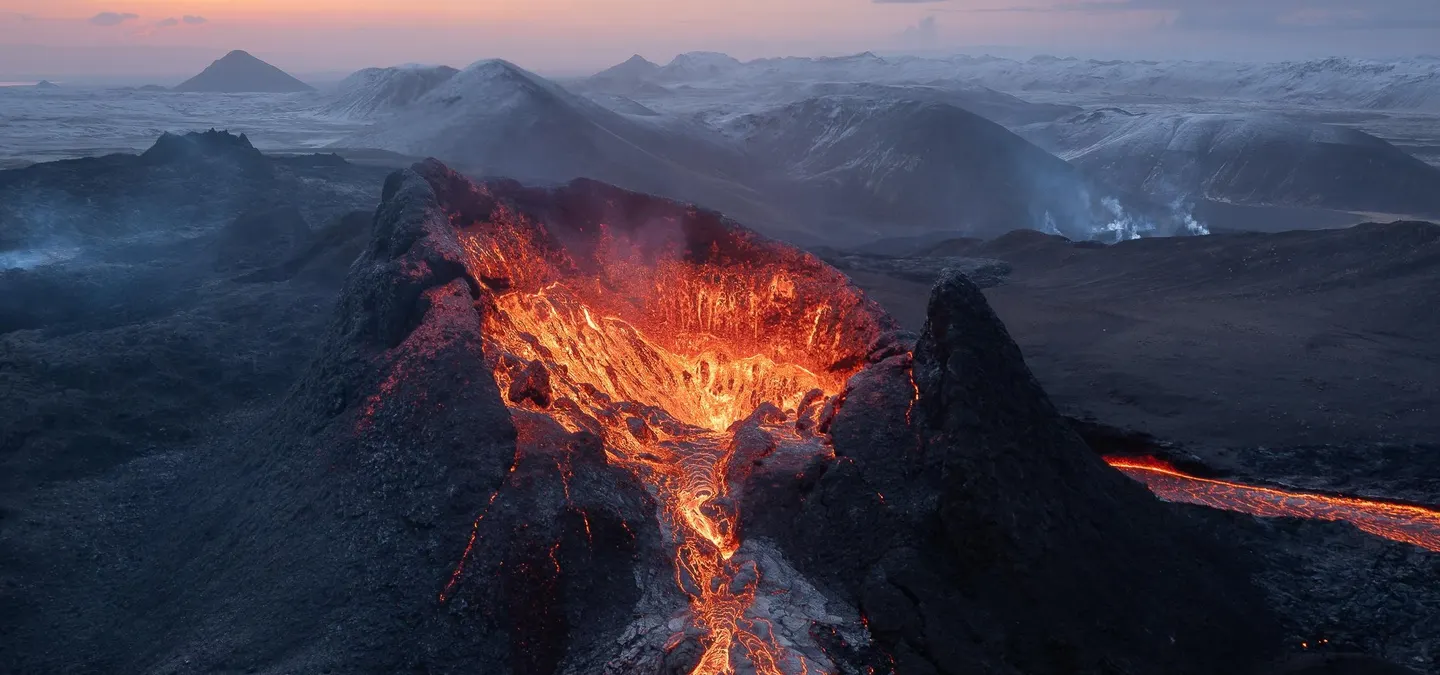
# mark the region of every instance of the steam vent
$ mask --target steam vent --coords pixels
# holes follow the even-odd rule
[[[389,177],[369,248],[353,266],[324,349],[266,432],[250,439],[243,479],[220,488],[213,523],[196,532],[195,584],[177,592],[176,613],[223,601],[230,623],[221,640],[193,625],[195,647],[181,656],[222,667],[229,653],[263,644],[295,672],[757,674],[884,673],[1214,673],[1253,668],[1279,646],[1278,629],[1247,579],[1246,563],[1177,507],[1164,504],[1093,454],[1059,417],[975,285],[954,273],[935,286],[921,335],[905,334],[841,274],[808,254],[761,236],[712,212],[583,180],[546,190],[504,181],[475,184],[432,160]],[[277,584],[265,569],[295,570]]]

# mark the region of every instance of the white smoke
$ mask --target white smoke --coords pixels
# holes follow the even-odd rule
[[[1170,204],[1172,214],[1184,229],[1187,234],[1195,236],[1201,236],[1212,234],[1207,226],[1193,216],[1193,205],[1184,196],[1175,198]]]
[[[1051,212],[1047,210],[1044,214],[1043,225],[1041,230],[1047,234],[1062,235],[1057,225]]]
[[[1156,231],[1154,223],[1128,213],[1115,197],[1105,197],[1101,199],[1101,206],[1111,214],[1111,221],[1098,227],[1092,234],[1092,239],[1101,239],[1115,241],[1120,241],[1136,239]]]
[[[1170,202],[1168,217],[1163,217],[1158,220],[1126,210],[1117,197],[1110,196],[1101,198],[1100,205],[1108,215],[1108,220],[1092,228],[1090,239],[1105,241],[1122,241],[1151,236],[1175,236],[1180,235],[1199,236],[1211,234],[1208,227],[1194,216],[1192,204],[1182,196]]]

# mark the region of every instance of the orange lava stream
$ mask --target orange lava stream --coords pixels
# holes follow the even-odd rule
[[[1295,517],[1330,521],[1343,520],[1368,533],[1440,552],[1440,510],[1427,507],[1353,497],[1280,489],[1191,476],[1162,461],[1152,458],[1107,457],[1105,461],[1128,476],[1143,483],[1160,498],[1169,501],[1197,504],[1264,517]]]
[[[543,412],[572,432],[589,431],[602,437],[608,462],[628,469],[648,486],[660,505],[659,517],[674,546],[675,582],[689,599],[689,614],[704,649],[693,675],[730,675],[741,658],[761,675],[791,675],[812,672],[812,663],[778,643],[767,620],[751,613],[761,576],[754,562],[735,557],[741,545],[731,463],[736,450],[735,426],[768,402],[785,412],[759,422],[766,433],[799,440],[795,420],[837,394],[859,365],[832,369],[836,354],[869,338],[844,320],[859,296],[801,300],[804,289],[816,281],[778,266],[700,265],[674,251],[658,256],[604,233],[594,260],[579,261],[529,238],[544,230],[485,225],[486,229],[462,240],[472,273],[479,279],[504,279],[484,292],[486,351],[501,392],[512,409]],[[522,392],[535,388],[537,367],[542,367],[548,396],[526,398]],[[667,650],[684,641],[681,633],[667,641]]]

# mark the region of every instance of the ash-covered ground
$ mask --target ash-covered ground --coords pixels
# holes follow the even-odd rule
[[[456,259],[452,217],[472,188],[433,164],[388,180],[378,171],[326,157],[266,159],[237,138],[217,134],[164,139],[148,156],[80,160],[0,174],[7,250],[33,252],[63,237],[62,253],[24,258],[4,272],[3,349],[5,498],[0,510],[0,667],[18,672],[631,672],[641,662],[660,672],[689,672],[699,654],[689,646],[646,656],[646,631],[686,633],[671,612],[683,603],[651,495],[584,434],[558,433],[540,454],[516,456],[514,426],[484,361],[475,295],[497,281],[473,278]],[[1426,275],[1433,275],[1433,225],[1393,225],[1305,235],[1249,235],[1078,245],[1024,233],[989,242],[954,242],[890,259],[845,252],[823,254],[908,328],[876,344],[828,428],[836,458],[798,472],[752,471],[739,512],[759,570],[796,598],[768,608],[841,672],[962,673],[1402,672],[1380,661],[1430,672],[1440,646],[1440,558],[1336,524],[1255,518],[1163,503],[1098,460],[1106,441],[1146,432],[1234,475],[1437,501],[1425,416],[1404,411],[1430,406]],[[509,184],[490,184],[495,203],[553,218],[574,217],[549,190],[504,197]],[[651,212],[683,206],[599,187],[600,202]],[[59,220],[36,217],[42,187],[58,206],[88,209]],[[1416,386],[1360,375],[1383,367],[1409,374]],[[1080,434],[1061,413],[1118,428]],[[1320,418],[1307,409],[1317,401],[1347,414]],[[989,289],[943,271],[957,263]],[[390,365],[417,363],[397,380]]]

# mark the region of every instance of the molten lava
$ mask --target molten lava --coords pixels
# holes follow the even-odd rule
[[[570,431],[596,433],[604,442],[607,462],[627,468],[645,484],[660,505],[659,521],[673,543],[675,582],[688,598],[689,619],[703,649],[693,674],[733,674],[743,661],[764,675],[818,672],[824,667],[781,645],[768,620],[752,611],[761,571],[742,553],[738,494],[750,461],[737,461],[740,430],[760,428],[777,445],[814,456],[833,456],[820,419],[834,409],[847,379],[863,365],[867,347],[880,331],[883,317],[838,274],[808,255],[743,231],[692,217],[644,223],[537,223],[500,206],[486,221],[461,226],[461,240],[470,274],[481,281],[486,356],[514,417],[544,413]],[[518,424],[520,453],[527,452],[527,425]],[[682,632],[666,642],[672,649],[686,637]]]
[[[1265,517],[1293,517],[1324,520],[1343,520],[1368,533],[1440,552],[1440,511],[1416,505],[1249,485],[1188,475],[1165,462],[1151,458],[1107,457],[1105,461],[1128,476],[1143,483],[1161,499],[1207,506]]]

